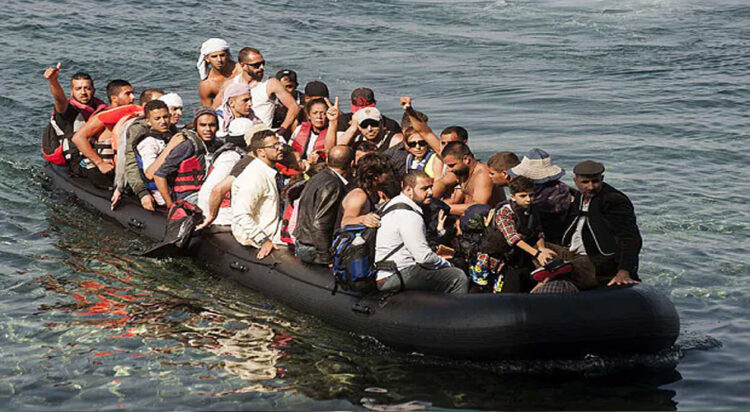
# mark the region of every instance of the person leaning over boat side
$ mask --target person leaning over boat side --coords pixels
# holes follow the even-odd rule
[[[437,255],[430,247],[426,239],[426,230],[421,207],[431,196],[432,179],[422,170],[410,170],[405,177],[401,193],[384,205],[384,211],[397,204],[406,204],[411,210],[394,210],[384,215],[376,237],[375,262],[380,262],[386,259],[394,264],[398,271],[383,269],[377,270],[377,288],[382,291],[417,290],[437,291],[448,293],[467,293],[469,284],[468,279],[462,270],[454,267],[444,258]]]
[[[586,254],[595,265],[597,281],[608,286],[617,285],[638,284],[640,280],[637,273],[638,265],[638,257],[642,244],[642,240],[638,227],[633,205],[629,198],[623,193],[603,182],[605,168],[603,164],[590,160],[586,160],[576,165],[573,170],[575,184],[579,190],[573,190],[574,198],[570,208],[565,232],[563,234],[563,244],[577,255]]]
[[[50,118],[50,127],[60,145],[53,150],[43,151],[46,159],[56,164],[67,165],[73,173],[78,173],[79,169],[78,161],[80,160],[75,145],[71,142],[72,137],[94,113],[105,108],[107,104],[94,96],[95,92],[94,82],[89,74],[84,72],[77,72],[71,78],[70,98],[66,97],[65,93],[60,84],[58,79],[61,63],[58,63],[56,67],[50,67],[45,70],[44,77],[48,80],[50,92],[54,99],[54,110]]]
[[[378,205],[398,194],[398,181],[388,158],[380,153],[371,153],[364,156],[359,160],[356,171],[356,187],[347,194],[342,201],[341,214],[341,226],[356,224],[362,224],[371,228],[376,228],[380,226],[380,217],[376,212]]]
[[[330,250],[334,232],[339,225],[337,221],[342,200],[346,193],[346,188],[351,178],[351,170],[353,163],[353,152],[350,147],[339,145],[329,149],[327,160],[327,168],[313,176],[305,185],[300,196],[297,224],[294,234],[296,241],[295,253],[304,262],[324,265],[328,265],[331,261]]]
[[[114,178],[114,164],[116,137],[113,131],[118,122],[125,116],[137,115],[142,113],[142,107],[134,103],[135,97],[132,86],[126,81],[118,79],[109,82],[107,86],[107,94],[111,105],[90,117],[86,123],[72,136],[72,141],[85,158],[81,161],[81,165],[87,178],[97,187],[107,189],[112,186]],[[92,146],[92,142],[96,147]]]
[[[196,204],[198,192],[208,171],[211,156],[221,144],[215,139],[218,126],[218,116],[213,109],[206,107],[200,107],[195,110],[193,126],[194,130],[185,128],[180,134],[185,139],[167,154],[163,152],[159,157],[166,155],[160,167],[154,173],[154,181],[165,202],[167,208],[171,207],[174,200],[183,199]],[[157,158],[157,162],[163,160]]]
[[[439,197],[448,189],[460,185],[462,189],[458,195],[445,200],[451,207],[451,214],[460,215],[472,204],[488,204],[491,208],[505,200],[505,193],[503,187],[497,187],[492,183],[487,166],[477,160],[467,145],[460,142],[449,142],[443,150],[442,157],[448,171],[443,177],[435,183],[435,196]]]
[[[230,225],[232,220],[231,201],[229,189],[212,201],[212,191],[225,179],[230,176],[232,169],[241,159],[245,158],[250,148],[252,135],[259,130],[268,130],[267,126],[260,124],[255,125],[250,119],[240,118],[234,120],[230,125],[226,143],[219,148],[214,154],[212,163],[207,176],[199,191],[197,204],[203,212],[205,220],[200,228],[210,225]],[[231,190],[231,181],[228,186]]]
[[[198,61],[197,66],[201,80],[199,84],[199,93],[202,106],[211,106],[216,96],[225,84],[234,76],[242,74],[242,70],[239,64],[232,60],[229,45],[225,40],[218,38],[210,38],[202,44]]]
[[[257,259],[263,259],[281,244],[281,230],[279,174],[274,167],[275,163],[283,158],[283,144],[275,133],[271,131],[262,131],[254,134],[251,143],[251,150],[255,158],[233,182],[231,192],[233,217],[231,227],[234,238],[242,245],[258,248]]]
[[[286,117],[276,132],[283,137],[288,138],[293,124],[297,118],[300,108],[293,97],[276,78],[264,78],[266,62],[259,50],[249,47],[245,47],[238,53],[238,60],[243,72],[232,79],[232,83],[241,83],[248,84],[252,89],[253,110],[256,116],[265,124],[270,127],[273,122],[276,100],[280,101],[287,109]],[[215,98],[214,105],[218,104]]]

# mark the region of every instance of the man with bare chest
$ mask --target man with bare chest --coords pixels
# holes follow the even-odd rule
[[[435,198],[452,189],[453,193],[449,199],[445,200],[451,207],[451,214],[460,215],[472,204],[486,204],[493,207],[506,199],[503,188],[492,184],[488,167],[484,164],[478,161],[465,143],[454,141],[447,144],[441,153],[447,172],[442,178],[436,181],[433,189]]]
[[[211,106],[214,99],[226,82],[235,76],[242,73],[242,69],[238,63],[232,60],[228,43],[222,39],[216,38],[212,38],[207,40],[202,44],[201,51],[197,66],[201,79],[199,86],[199,93],[202,106]]]

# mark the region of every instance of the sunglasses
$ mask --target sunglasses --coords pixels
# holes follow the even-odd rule
[[[270,145],[262,146],[260,147],[264,149],[268,148],[272,148],[278,150],[282,149],[284,147],[284,143],[280,142],[277,142],[277,143]]]
[[[365,129],[369,127],[371,127],[375,128],[379,126],[379,122],[374,120],[369,119],[360,123],[359,126]]]
[[[418,146],[421,147],[427,147],[428,145],[426,141],[424,140],[421,140],[417,141],[413,141],[407,142],[407,146],[410,148],[414,148]]]
[[[261,61],[254,63],[244,63],[256,69],[258,69],[262,66],[265,66],[265,60],[261,60]]]

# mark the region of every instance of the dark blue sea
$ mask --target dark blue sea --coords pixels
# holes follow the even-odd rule
[[[0,6],[0,362],[0,410],[71,410],[116,409],[160,410],[317,409],[520,409],[721,410],[750,408],[750,291],[749,122],[750,104],[750,4],[745,0],[659,0],[353,1],[195,2],[79,0],[64,1],[30,0]],[[521,154],[534,147],[544,148],[569,173],[577,162],[591,158],[606,164],[606,180],[633,199],[644,240],[640,277],[673,300],[683,324],[676,346],[658,355],[638,357],[598,357],[553,361],[460,362],[394,351],[370,339],[344,332],[207,273],[187,260],[157,261],[132,257],[124,252],[143,241],[41,185],[40,133],[53,106],[42,71],[61,61],[63,85],[79,69],[92,73],[103,99],[105,83],[114,78],[129,79],[138,93],[148,86],[180,93],[189,113],[198,101],[196,61],[200,44],[209,37],[225,37],[236,53],[243,45],[261,49],[272,73],[285,67],[297,70],[301,83],[320,78],[345,102],[354,87],[373,87],[382,112],[399,119],[398,96],[413,95],[416,107],[428,114],[434,130],[456,123],[469,129],[471,146],[484,160],[495,151],[512,150]]]

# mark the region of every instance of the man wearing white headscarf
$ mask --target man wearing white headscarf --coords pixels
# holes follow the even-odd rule
[[[183,101],[179,95],[175,93],[169,93],[162,96],[158,99],[164,102],[168,106],[170,117],[170,125],[177,127],[177,125],[183,113]]]
[[[201,79],[199,86],[199,92],[201,100],[201,104],[205,106],[210,106],[216,96],[226,81],[238,74],[242,73],[242,69],[238,63],[232,60],[228,43],[224,40],[219,38],[212,38],[205,41],[201,46],[200,55],[196,65]]]
[[[230,123],[235,119],[240,118],[247,118],[256,123],[260,122],[253,113],[252,108],[251,88],[246,84],[242,83],[231,83],[223,90],[223,102],[216,111],[218,118],[218,126],[217,137],[223,137],[227,135]]]

